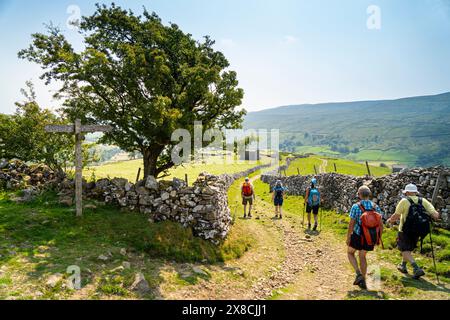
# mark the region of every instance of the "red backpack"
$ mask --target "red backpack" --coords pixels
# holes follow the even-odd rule
[[[377,213],[374,206],[370,210],[366,210],[362,204],[358,203],[359,208],[363,212],[360,218],[361,224],[362,234],[361,241],[363,245],[365,241],[365,243],[371,246],[374,245],[380,245],[380,242],[384,249],[384,246],[382,240],[382,224],[383,224],[381,215]]]
[[[253,193],[250,183],[244,183],[242,189],[242,193],[243,191],[244,196],[248,197],[253,195]]]

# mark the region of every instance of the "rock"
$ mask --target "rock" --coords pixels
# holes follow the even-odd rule
[[[0,170],[6,168],[8,166],[9,162],[5,159],[0,159]]]
[[[102,261],[108,261],[109,260],[109,256],[108,258],[107,256],[102,254],[103,255],[101,255],[97,258]]]
[[[163,192],[161,195],[161,200],[164,201],[169,200],[170,198],[170,194],[167,192]]]
[[[115,178],[111,180],[111,183],[115,185],[115,186],[119,188],[124,189],[127,184],[128,184],[128,180],[123,178]]]
[[[60,204],[65,206],[70,207],[73,205],[73,201],[72,197],[63,197],[65,198],[61,198],[59,201]]]
[[[145,188],[152,190],[157,191],[159,187],[158,181],[152,176],[148,176],[145,183]]]
[[[53,275],[52,275],[48,278],[46,282],[46,286],[50,287],[51,288],[55,288],[60,281],[62,281],[63,277],[62,274],[58,273]]]
[[[122,266],[126,269],[130,269],[131,267],[131,266],[130,262],[124,261],[122,264]]]
[[[148,283],[145,278],[145,277],[142,273],[138,273],[135,275],[135,279],[130,289],[139,293],[140,294],[144,294],[148,293],[151,289]]]
[[[202,276],[208,276],[208,273],[203,270],[202,268],[196,266],[195,265],[192,269],[194,273]]]
[[[85,206],[84,204],[84,209],[89,210],[93,210],[94,212],[97,208],[97,206],[93,204],[86,204]]]
[[[120,250],[120,254],[124,256],[128,255],[127,254],[127,252],[125,248],[121,248]]]

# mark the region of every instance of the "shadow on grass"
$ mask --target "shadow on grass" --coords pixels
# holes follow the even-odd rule
[[[355,289],[355,290],[348,291],[347,296],[348,299],[361,300],[383,300],[387,299],[387,295],[382,291],[368,290],[359,290]]]
[[[63,207],[58,204],[56,195],[46,195],[34,202],[20,205],[4,199],[0,200],[0,266],[5,266],[10,270],[27,276],[19,285],[37,288],[43,293],[42,299],[70,298],[72,293],[66,293],[59,285],[71,275],[66,273],[67,267],[74,265],[81,268],[82,288],[88,285],[95,285],[101,295],[126,296],[137,272],[143,272],[152,290],[151,294],[142,296],[147,298],[160,296],[159,286],[162,281],[161,270],[166,261],[173,261],[175,265],[187,263],[196,263],[211,264],[233,258],[246,248],[241,248],[245,243],[242,239],[220,246],[216,246],[209,242],[194,236],[191,228],[183,228],[180,224],[172,222],[149,223],[144,215],[136,213],[124,213],[114,208],[97,204],[96,210],[85,210],[84,217],[76,218],[72,209]],[[196,283],[201,279],[210,280],[209,272],[194,272],[185,279],[190,284]],[[49,275],[60,274],[60,279],[57,285],[50,288],[46,285]],[[13,287],[0,293],[5,298],[15,291]],[[20,298],[28,298],[24,292],[13,293]],[[131,263],[131,269],[121,268],[124,262]],[[126,248],[126,255],[120,252]]]
[[[428,281],[423,278],[418,279],[413,279],[412,277],[404,276],[400,279],[400,281],[404,287],[408,287],[418,289],[425,291],[443,292],[449,294],[450,294],[450,289],[446,288],[441,282],[441,285],[437,285]]]

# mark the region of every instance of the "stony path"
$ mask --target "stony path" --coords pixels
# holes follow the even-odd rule
[[[274,220],[277,226],[283,232],[283,244],[285,248],[286,256],[281,266],[272,272],[268,278],[259,280],[253,288],[254,299],[265,299],[270,297],[274,291],[283,299],[343,299],[351,289],[351,273],[347,266],[345,251],[345,245],[331,244],[325,239],[325,235],[318,232],[306,232],[302,230],[300,220],[293,217],[286,217],[282,220]],[[270,210],[269,205],[261,202],[263,210]],[[281,289],[292,286],[288,293],[284,293]]]

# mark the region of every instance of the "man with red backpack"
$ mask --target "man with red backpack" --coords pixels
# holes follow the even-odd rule
[[[407,263],[409,262],[413,268],[413,278],[418,279],[426,274],[417,264],[412,256],[412,252],[417,246],[418,241],[422,241],[431,231],[430,225],[431,217],[435,220],[439,220],[439,214],[430,202],[418,196],[419,194],[417,186],[413,184],[408,184],[403,192],[406,197],[401,200],[398,204],[395,212],[386,222],[390,224],[400,220],[399,231],[397,241],[397,245],[402,255],[402,263],[396,268],[402,273],[407,274]]]
[[[242,202],[242,203],[244,207],[244,219],[247,218],[247,213],[246,208],[248,203],[249,204],[248,217],[252,218],[251,212],[253,203],[253,201],[255,198],[255,194],[253,186],[251,183],[249,178],[247,177],[244,182],[241,188]]]
[[[367,269],[367,261],[366,256],[368,251],[373,251],[375,245],[382,244],[382,240],[383,222],[380,208],[370,200],[372,194],[370,189],[366,186],[361,186],[358,191],[359,202],[353,205],[350,211],[350,221],[347,236],[347,242],[348,247],[347,251],[349,261],[356,273],[356,278],[353,284],[358,286],[363,289],[367,289],[366,281]],[[359,266],[355,255],[357,250],[359,253]]]

